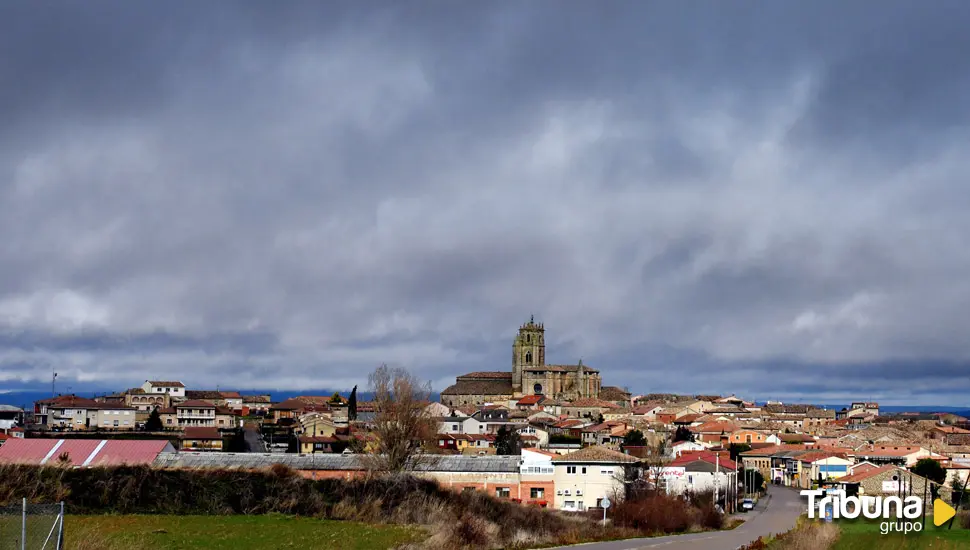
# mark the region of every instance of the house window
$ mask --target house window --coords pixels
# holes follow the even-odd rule
[[[462,488],[462,493],[469,493],[475,490],[475,488],[473,487],[467,487],[467,486]]]
[[[587,469],[586,467],[582,467],[581,470],[581,474],[585,475],[587,473]]]
[[[452,425],[452,431],[458,431],[458,426],[459,425],[456,424]]]
[[[566,473],[571,475],[576,473],[576,466],[567,466],[566,469]]]
[[[535,499],[540,499],[544,498],[544,488],[538,488],[534,487],[530,489],[530,498]]]
[[[750,444],[752,441],[752,436],[749,434],[748,433],[745,437],[746,443]]]
[[[564,508],[567,509],[574,509],[575,507],[575,501],[565,501],[564,504]]]
[[[510,496],[510,489],[507,487],[498,487],[500,488],[496,488],[496,497],[501,498],[509,498]]]

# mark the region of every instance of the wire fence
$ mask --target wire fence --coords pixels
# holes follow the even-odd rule
[[[20,504],[7,506],[0,506],[0,550],[63,550],[64,532],[63,526],[64,510],[63,503],[53,504],[29,504],[25,501]]]

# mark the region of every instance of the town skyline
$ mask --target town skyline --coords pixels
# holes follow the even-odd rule
[[[931,11],[892,1],[873,19],[870,6],[817,2],[739,10],[733,6],[631,5],[623,17],[587,5],[559,11],[553,3],[458,4],[431,10],[407,9],[394,2],[340,6],[298,1],[284,11],[249,2],[236,6],[129,2],[107,7],[9,5],[0,24],[1,76],[18,84],[0,89],[0,360],[0,391],[46,386],[53,370],[77,390],[150,377],[193,379],[202,386],[352,387],[381,362],[405,367],[442,388],[459,373],[505,369],[515,328],[533,313],[550,328],[555,362],[609,369],[610,383],[648,391],[731,392],[790,401],[866,395],[882,402],[967,404],[970,346],[963,331],[970,302],[967,204],[965,143],[970,136],[970,70],[957,55],[968,47],[964,24],[970,5]]]

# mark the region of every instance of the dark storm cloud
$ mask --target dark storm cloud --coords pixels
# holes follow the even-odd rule
[[[83,384],[125,386],[161,369],[195,386],[298,387],[351,387],[381,362],[409,367],[441,388],[462,371],[508,368],[513,330],[532,312],[547,323],[550,361],[590,363],[602,369],[607,382],[647,393],[654,390],[845,398],[856,392],[887,400],[957,399],[970,355],[962,330],[969,301],[965,173],[970,70],[962,62],[970,7],[957,1],[921,7],[908,2],[748,3],[717,4],[540,2],[491,4],[306,2],[60,4],[35,2],[2,7],[0,26],[0,302],[0,383],[14,387],[47,377],[51,367]]]

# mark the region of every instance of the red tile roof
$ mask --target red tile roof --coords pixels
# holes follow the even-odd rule
[[[861,472],[854,472],[854,473],[837,479],[837,483],[858,483],[864,480],[879,474],[899,468],[897,466],[889,465],[884,466],[872,469],[867,469]]]
[[[183,383],[176,381],[145,381],[153,386],[157,387],[158,386],[165,386],[180,387],[184,388],[185,387]]]
[[[329,409],[329,403],[330,397],[320,396],[297,396],[271,406],[270,410],[289,410],[320,409],[325,410]]]
[[[175,408],[215,408],[215,404],[211,402],[202,400],[193,399],[185,401],[176,405],[175,404]]]
[[[524,397],[519,400],[516,404],[522,406],[535,405],[546,398],[542,395],[530,395]]]
[[[614,403],[594,398],[583,398],[571,402],[564,407],[595,408],[616,409],[620,407]]]
[[[722,433],[729,434],[737,430],[739,428],[736,424],[729,422],[723,421],[721,422],[709,422],[693,427],[690,431],[697,433],[709,433],[718,434]]]
[[[220,433],[215,427],[186,427],[181,438],[191,440],[218,440],[223,438]]]
[[[556,457],[560,454],[548,451],[537,448],[522,448],[523,451],[527,450],[531,452],[544,455],[550,457]]]

